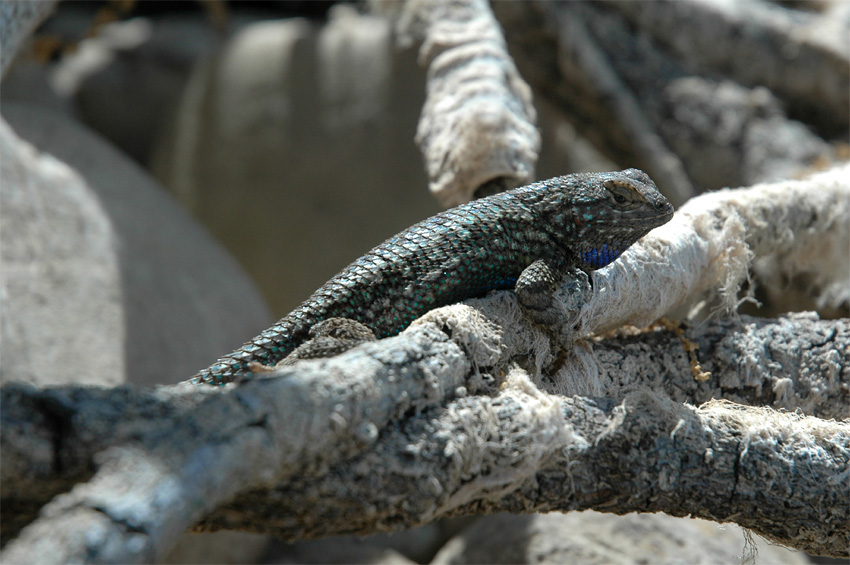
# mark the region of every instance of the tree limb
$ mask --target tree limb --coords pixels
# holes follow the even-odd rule
[[[738,83],[750,86],[764,85],[788,101],[797,113],[813,117],[821,129],[838,133],[845,129],[850,118],[850,50],[845,38],[847,23],[840,24],[842,17],[840,13],[819,15],[798,11],[792,13],[770,2],[722,3],[699,0],[691,0],[684,6],[665,0],[649,3],[640,7],[636,4],[605,0],[606,6],[623,14],[626,18],[689,64],[709,68],[721,69]],[[825,33],[823,22],[831,17],[844,29],[844,33]],[[748,57],[739,57],[741,52],[746,52]],[[836,5],[833,10],[842,10]]]
[[[847,457],[847,426],[763,410],[713,408],[722,412],[720,419],[668,401],[698,403],[716,394],[825,416],[847,417],[849,334],[846,321],[818,321],[804,315],[776,322],[710,322],[685,334],[700,345],[700,362],[716,375],[711,382],[695,386],[679,338],[661,332],[616,336],[595,344],[596,353],[581,338],[626,323],[640,325],[721,283],[731,304],[752,252],[791,260],[790,268],[800,268],[795,257],[809,255],[807,267],[820,267],[822,288],[842,281],[842,267],[829,269],[836,247],[822,244],[848,232],[848,176],[842,168],[807,179],[701,196],[678,213],[675,220],[634,245],[615,264],[594,273],[591,295],[577,313],[574,295],[569,287],[559,302],[564,316],[564,335],[553,336],[527,322],[510,291],[430,312],[400,336],[365,345],[334,359],[305,362],[221,390],[180,386],[144,391],[71,387],[44,390],[12,385],[2,388],[2,427],[4,509],[10,500],[19,509],[68,489],[74,482],[91,478],[45,505],[39,518],[8,544],[2,557],[27,562],[27,555],[51,555],[56,560],[149,561],[164,552],[181,530],[208,515],[201,528],[235,527],[274,532],[291,538],[350,532],[365,532],[424,523],[436,516],[488,510],[598,509],[617,513],[641,509],[735,521],[789,545],[840,556],[835,552],[846,532],[834,523],[846,518],[846,504],[833,500]],[[691,491],[701,482],[669,486],[676,496],[666,499],[646,476],[641,480],[620,477],[631,468],[661,471],[672,454],[658,454],[647,438],[663,429],[663,444],[682,419],[689,430],[701,430],[690,443],[675,444],[689,462],[710,457],[718,465],[687,470],[715,487],[702,498]],[[774,430],[757,428],[759,448],[814,444],[817,458],[790,468],[782,466],[808,456],[805,450],[760,455],[751,468],[741,465],[741,426],[759,418],[771,420]],[[764,518],[759,509],[778,504],[775,496],[816,497],[818,492],[798,484],[809,479],[826,490],[819,499],[798,499],[815,513],[817,500],[829,500],[816,529],[810,513],[776,514],[785,526]],[[627,457],[606,461],[600,431],[629,423],[622,433],[642,445]],[[720,490],[768,473],[773,486],[757,494],[751,484],[743,501],[729,496],[720,504]],[[588,457],[588,468],[608,469],[587,484],[568,468],[564,452]],[[542,392],[580,393],[625,400],[635,422],[614,409],[620,401],[567,399]],[[542,477],[561,477],[549,492],[539,486]],[[657,359],[678,359],[662,373]],[[553,346],[566,358],[558,372]],[[580,496],[567,495],[563,486],[568,481]],[[794,335],[793,348],[775,342]],[[591,423],[582,423],[581,415],[592,414]]]
[[[652,16],[644,17],[642,8],[612,3],[570,2],[494,3],[495,13],[511,33],[507,36],[515,61],[539,96],[550,98],[594,145],[615,161],[645,168],[677,206],[695,189],[748,185],[798,176],[818,162],[838,160],[831,147],[802,123],[788,118],[779,99],[764,86],[744,87],[731,79],[724,61],[749,61],[749,53],[776,53],[776,47],[761,40],[769,36],[770,42],[799,29],[782,27],[765,35],[740,33],[745,39],[731,53],[748,53],[747,57],[731,55],[718,61],[711,58],[719,49],[702,58],[702,67],[682,58],[684,54],[664,47],[691,42],[692,36],[704,33],[701,19],[687,13],[710,9],[701,2],[659,2],[652,5]],[[846,86],[836,87],[847,69],[829,79],[830,96],[847,106]],[[831,69],[841,57],[833,54],[813,58],[822,66],[807,66],[820,77],[825,67]],[[847,119],[837,119],[827,105],[820,114],[829,114],[831,135],[847,130]],[[659,26],[657,21],[666,16],[670,21],[680,17],[681,25]],[[806,89],[820,91],[819,80],[806,80]],[[622,14],[641,12],[630,21]],[[710,34],[704,37],[709,44],[718,40]],[[814,95],[806,108],[820,102]],[[666,39],[654,41],[647,38],[661,35]],[[750,22],[744,18],[742,24],[747,30]],[[805,48],[807,56],[816,50]],[[728,35],[735,35],[734,25]]]
[[[776,541],[815,553],[846,557],[850,533],[850,502],[843,491],[850,457],[850,425],[761,409],[747,408],[716,400],[697,409],[645,392],[634,392],[618,402],[599,399],[554,397],[540,393],[521,373],[513,373],[499,396],[464,398],[406,421],[384,434],[376,448],[343,465],[320,481],[298,480],[276,489],[251,492],[209,516],[202,528],[247,527],[258,523],[289,539],[346,533],[364,535],[379,530],[413,526],[443,516],[475,513],[565,511],[591,508],[616,513],[661,511],[678,516],[692,515],[719,521],[733,521]]]
[[[561,68],[566,71],[572,63],[581,68],[598,97],[608,103],[610,114],[621,126],[630,140],[639,162],[645,163],[645,167],[666,191],[673,203],[678,207],[696,194],[680,158],[668,148],[634,94],[620,76],[615,65],[611,64],[605,52],[595,40],[586,23],[590,18],[582,18],[573,13],[555,10],[559,31],[559,56]]]
[[[431,190],[444,206],[454,206],[471,200],[474,194],[479,197],[532,182],[540,145],[540,136],[535,127],[536,112],[532,104],[530,88],[519,74],[507,50],[502,32],[485,0],[464,0],[450,3],[424,1],[403,3],[395,19],[402,43],[421,41],[420,64],[428,67],[427,96],[418,125],[416,139],[423,153]],[[375,2],[376,7],[390,7]]]
[[[520,369],[511,373],[499,393],[493,375],[471,376],[465,387],[415,378],[442,361],[436,356],[415,361],[404,355],[413,340],[433,340],[437,333],[424,324],[396,338],[359,348],[333,360],[306,362],[275,375],[223,390],[165,387],[149,393],[74,387],[38,391],[30,386],[2,388],[4,472],[11,461],[19,471],[4,478],[4,509],[10,493],[22,498],[35,491],[32,470],[17,460],[39,449],[9,449],[9,437],[22,437],[21,427],[37,437],[54,437],[59,427],[65,434],[54,444],[59,460],[37,479],[72,487],[85,463],[99,469],[90,481],[44,507],[41,518],[5,549],[4,558],[17,562],[37,561],[30,552],[68,562],[79,560],[144,562],[152,559],[191,516],[236,498],[204,519],[200,529],[233,528],[269,532],[292,539],[347,533],[366,534],[428,522],[440,516],[477,512],[594,509],[622,513],[639,510],[731,520],[784,543],[812,551],[834,553],[841,536],[817,548],[814,540],[825,533],[813,530],[803,541],[789,538],[786,529],[820,515],[846,519],[848,508],[834,501],[837,477],[848,456],[848,425],[803,419],[818,431],[818,459],[801,479],[783,452],[751,463],[762,473],[778,473],[764,499],[700,507],[692,491],[708,480],[716,489],[731,488],[736,471],[730,440],[694,444],[680,436],[673,460],[666,451],[636,449],[609,460],[611,445],[599,443],[603,431],[621,424],[613,397],[635,402],[639,431],[628,430],[630,445],[646,445],[654,430],[682,428],[720,437],[735,432],[695,417],[680,401],[696,402],[719,389],[743,399],[791,408],[796,400],[819,414],[848,417],[850,326],[847,322],[798,319],[715,323],[688,334],[701,342],[705,367],[719,370],[709,385],[694,383],[678,339],[665,332],[609,339],[596,346],[610,399],[568,399],[540,392]],[[739,419],[754,419],[766,427],[753,432],[761,444],[778,442],[801,458],[784,436],[793,432],[796,443],[811,440],[799,430],[800,417],[765,410],[724,407]],[[644,500],[658,486],[650,480],[620,477],[627,469],[642,469],[647,476],[680,460],[710,456],[724,462],[695,468],[662,502]],[[788,489],[796,493],[802,479],[821,485],[820,495],[807,487],[805,496],[827,498],[829,509],[802,501],[810,513],[770,513],[770,521],[752,514],[766,504],[777,506]],[[423,413],[382,423],[375,417],[378,406],[393,406],[401,398]],[[795,335],[794,350],[804,352],[795,364],[787,355],[777,364],[775,335]],[[740,363],[735,344],[774,348],[761,362]],[[340,412],[310,410],[319,406],[358,406],[366,417],[345,419]],[[360,367],[360,381],[333,381],[334,368]],[[384,367],[382,384],[371,381],[368,366],[379,367],[374,358],[397,361]],[[370,391],[374,401],[357,403],[337,396],[348,387],[355,399]],[[597,474],[577,482],[574,465],[582,463]],[[658,359],[679,359],[660,376],[657,372]],[[85,535],[94,528],[105,531],[101,546]],[[802,394],[775,395],[779,383]],[[831,386],[813,390],[813,374]],[[712,500],[717,491],[703,491],[699,500]],[[567,478],[577,493],[563,496]],[[553,491],[530,487],[544,481]],[[563,460],[563,450],[582,454]],[[668,401],[664,389],[679,397]],[[820,522],[829,532],[833,522]]]
[[[22,43],[29,38],[32,33],[53,11],[58,3],[58,0],[43,0],[36,2],[28,0],[6,0],[0,3],[0,77],[4,76]]]
[[[416,367],[432,367],[437,357],[413,362],[401,354],[407,341],[426,332],[425,324],[398,337],[355,350],[333,360],[303,363],[278,375],[203,394],[183,387],[164,387],[145,396],[123,389],[112,390],[68,388],[40,391],[30,388],[31,405],[17,398],[13,407],[25,407],[30,419],[56,420],[57,404],[76,421],[58,447],[95,462],[99,468],[92,480],[44,507],[41,518],[5,549],[4,560],[28,561],[29,551],[46,551],[45,544],[57,545],[45,554],[66,562],[96,554],[95,561],[145,561],[186,518],[186,502],[205,501],[209,510],[236,494],[236,498],[204,519],[200,529],[236,528],[270,532],[292,539],[347,533],[365,534],[428,522],[440,516],[480,512],[594,509],[613,512],[655,511],[733,521],[780,542],[815,552],[840,555],[847,542],[850,501],[840,495],[841,474],[850,460],[850,429],[847,425],[757,408],[710,403],[697,410],[659,394],[654,360],[679,346],[668,334],[664,348],[631,337],[625,351],[604,344],[600,352],[607,375],[632,374],[635,380],[610,387],[608,399],[565,398],[540,392],[520,369],[511,372],[498,392],[470,397],[468,391],[488,392],[471,380],[469,389],[416,387]],[[823,357],[810,354],[795,373],[768,359],[755,371],[753,365],[729,363],[738,353],[721,342],[753,340],[778,330],[795,335],[832,336],[831,343],[797,344],[804,350],[822,346],[832,352],[834,391],[827,410],[847,418],[849,327],[846,322],[802,320],[802,325],[818,331],[804,331],[799,320],[744,322],[735,326],[713,324],[705,329],[707,364],[728,367],[753,390],[769,390],[770,383],[816,372]],[[347,426],[332,416],[326,419],[313,412],[310,427],[291,422],[298,412],[279,412],[281,403],[335,403],[335,394],[301,376],[320,368],[361,366],[368,358],[391,356],[401,362],[386,368],[386,381],[402,388],[374,387],[376,402],[361,405],[365,413],[398,400],[399,392],[423,412],[378,427],[353,418]],[[671,371],[664,386],[684,392],[694,382],[688,370]],[[3,440],[15,431],[8,410],[15,387],[3,388]],[[308,449],[304,444],[341,436],[341,450]],[[101,547],[84,534],[94,529],[111,530],[110,544]],[[130,410],[100,409],[110,398]],[[82,435],[88,436],[87,454],[77,452]],[[89,545],[63,546],[64,540],[89,541]],[[721,386],[731,384],[729,374],[716,376]],[[363,383],[348,382],[354,390],[368,389]],[[96,433],[104,427],[115,430],[111,435]]]
[[[850,242],[850,166],[846,165],[800,180],[792,180],[704,194],[691,200],[677,212],[671,221],[631,248],[612,267],[593,272],[594,297],[581,310],[579,333],[603,332],[626,324],[644,326],[678,307],[695,305],[718,292],[727,310],[737,306],[740,287],[748,279],[749,267],[754,259],[774,258],[776,269],[787,275],[806,271],[814,276],[812,291],[836,302],[850,302],[850,266],[846,260],[846,250]]]

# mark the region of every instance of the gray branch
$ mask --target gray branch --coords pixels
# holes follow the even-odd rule
[[[523,185],[533,180],[540,144],[540,136],[535,126],[536,112],[532,104],[530,89],[517,70],[507,50],[502,32],[486,0],[465,0],[457,2],[411,2],[402,4],[395,20],[402,42],[421,42],[419,62],[428,68],[427,97],[421,115],[416,138],[424,156],[431,190],[444,206],[454,206],[471,200],[473,195],[482,196]]]
[[[20,47],[30,36],[40,23],[46,19],[53,12],[59,0],[4,0],[0,5],[0,78],[5,74]]]
[[[721,3],[704,0],[691,0],[685,10],[668,0],[655,1],[642,6],[626,2],[613,2],[606,0],[606,5],[621,13],[688,64],[708,68],[722,69],[739,84],[750,86],[764,85],[807,113],[816,115],[817,124],[840,131],[847,126],[850,115],[850,46],[846,40],[847,7],[839,4],[826,7],[829,12],[821,15],[799,11],[792,13],[770,2]],[[747,52],[746,58],[738,55]]]
[[[847,126],[849,55],[846,48],[847,20],[841,15],[791,19],[767,2],[748,2],[746,7],[719,7],[716,2],[661,2],[642,5],[618,2],[550,2],[493,3],[494,11],[509,32],[507,39],[518,67],[539,95],[550,99],[598,149],[615,161],[646,169],[676,205],[700,189],[746,185],[798,176],[819,162],[839,161],[831,146],[804,124],[789,117],[784,108],[789,105],[796,115],[816,116],[819,135],[843,136]],[[806,38],[820,35],[833,39],[841,48],[830,49]]]
[[[696,409],[646,392],[635,392],[618,401],[541,395],[521,373],[509,375],[505,389],[494,397],[480,396],[461,399],[388,430],[374,449],[337,468],[334,473],[318,481],[303,478],[274,489],[252,491],[213,514],[202,525],[203,529],[251,527],[253,523],[290,539],[346,533],[361,535],[425,523],[437,517],[508,511],[516,513],[593,509],[621,514],[635,511],[697,516],[721,522],[733,521],[779,543],[821,554],[846,556],[850,535],[850,505],[844,488],[850,457],[850,425],[715,400]]]
[[[198,529],[234,528],[270,532],[291,539],[349,533],[364,534],[418,525],[442,516],[476,513],[593,509],[610,512],[655,511],[735,522],[783,544],[822,554],[846,555],[850,504],[842,489],[850,460],[850,425],[766,408],[711,401],[698,409],[667,397],[662,388],[688,401],[699,401],[716,388],[740,392],[738,399],[766,401],[779,382],[808,391],[805,375],[822,374],[825,362],[832,364],[830,388],[799,397],[819,415],[848,416],[850,325],[845,321],[822,321],[799,317],[776,321],[746,319],[709,325],[689,336],[700,339],[706,366],[722,368],[710,386],[694,384],[677,337],[663,332],[607,340],[598,351],[611,386],[606,398],[566,398],[541,392],[522,370],[514,369],[503,379],[480,373],[464,387],[429,376],[440,354],[415,360],[405,355],[439,334],[425,325],[394,338],[354,350],[334,360],[307,362],[279,374],[215,392],[166,387],[150,393],[73,387],[41,391],[28,387],[5,386],[2,399],[4,457],[10,457],[7,439],[19,435],[26,421],[28,433],[55,438],[58,429],[65,431],[55,455],[66,456],[38,480],[70,487],[84,471],[67,457],[99,467],[90,480],[47,504],[38,520],[5,548],[4,561],[29,562],[49,554],[54,561],[150,561],[192,517],[215,508]],[[766,356],[758,366],[742,365],[735,343],[767,348],[778,334],[796,336],[793,348],[800,353],[785,366]],[[351,379],[328,386],[305,377],[365,364],[383,364],[382,380],[352,370]],[[26,473],[2,482],[21,498],[28,492]],[[656,359],[679,359],[664,377],[668,381],[660,385]],[[464,360],[449,355],[441,373],[450,375]],[[314,411],[323,404],[358,408],[343,416],[339,410]],[[338,439],[339,448],[312,443],[330,435]],[[789,407],[790,395],[765,403]],[[401,393],[407,416],[393,408]],[[101,544],[85,533],[102,530]],[[623,383],[612,376],[632,375]]]
[[[802,268],[795,256],[811,254],[807,268],[824,261],[822,289],[845,280],[824,242],[847,236],[849,176],[840,168],[805,180],[706,195],[681,211],[675,221],[649,235],[614,264],[594,274],[593,290],[577,292],[586,303],[577,311],[572,286],[561,297],[565,331],[548,334],[525,319],[510,291],[430,312],[400,336],[365,345],[334,359],[306,362],[221,389],[181,386],[153,390],[6,386],[1,390],[4,520],[10,508],[33,510],[48,499],[39,516],[5,547],[2,559],[18,563],[51,557],[53,561],[149,561],[164,553],[180,531],[200,522],[199,529],[236,528],[270,531],[292,539],[347,532],[365,533],[407,527],[443,516],[476,512],[594,509],[619,513],[640,510],[694,515],[738,523],[784,544],[822,554],[847,556],[848,500],[843,490],[850,456],[848,424],[818,419],[848,417],[850,331],[846,321],[821,321],[803,314],[777,321],[723,319],[692,328],[684,336],[699,345],[699,361],[714,377],[696,384],[681,340],[669,332],[628,333],[593,343],[585,339],[592,332],[628,323],[643,325],[672,307],[722,285],[731,303],[753,251],[792,260],[787,268]],[[761,407],[710,403],[698,409],[687,407],[718,395]],[[762,406],[805,411],[809,416],[776,412]],[[567,398],[578,391],[597,398]]]
[[[556,11],[555,15],[558,23],[559,51],[560,66],[566,71],[572,64],[580,67],[587,77],[591,87],[600,98],[609,101],[609,113],[620,125],[631,144],[638,159],[666,191],[674,204],[679,206],[695,195],[695,191],[679,157],[667,147],[662,137],[658,134],[649,117],[641,108],[639,101],[620,75],[617,68],[609,62],[608,56],[601,47],[602,42],[595,41],[591,31],[583,19],[568,12]]]

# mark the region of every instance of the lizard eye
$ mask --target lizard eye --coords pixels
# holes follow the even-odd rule
[[[615,208],[622,210],[628,210],[638,207],[644,200],[641,195],[637,192],[633,186],[627,183],[620,182],[613,180],[604,182],[604,186],[608,192],[611,202]]]

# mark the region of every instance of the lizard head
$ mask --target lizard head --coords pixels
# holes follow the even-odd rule
[[[560,197],[553,195],[560,202],[549,207],[549,221],[560,234],[559,239],[577,258],[579,268],[588,271],[603,267],[616,259],[627,248],[653,229],[669,221],[673,214],[673,206],[660,192],[647,174],[637,169],[628,169],[618,172],[582,174],[559,177],[550,182],[562,185]]]

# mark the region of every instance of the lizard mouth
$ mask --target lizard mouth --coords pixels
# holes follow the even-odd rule
[[[674,213],[673,209],[668,212],[665,212],[650,216],[646,219],[657,220],[665,220],[661,223],[665,223],[673,218]]]
[[[649,224],[662,225],[672,219],[674,212],[672,210],[663,212],[638,216],[630,215],[626,215],[616,218],[606,220],[598,222],[607,226],[633,226],[639,224]]]

